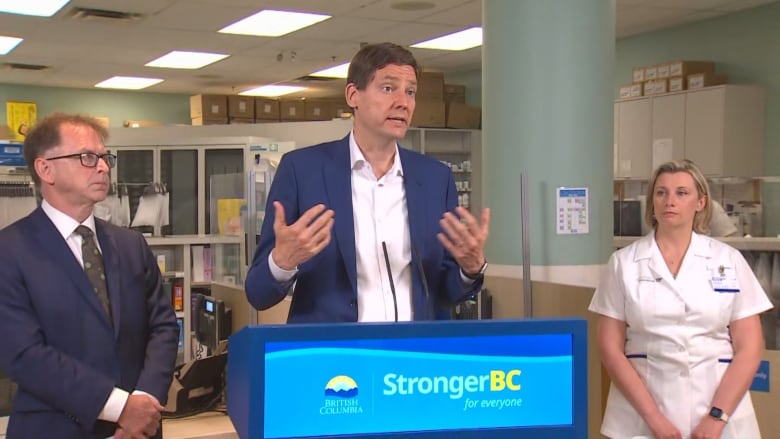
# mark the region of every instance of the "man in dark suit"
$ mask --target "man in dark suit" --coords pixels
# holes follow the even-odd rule
[[[116,163],[116,157],[108,153],[103,142],[108,133],[95,119],[76,115],[56,114],[41,120],[27,135],[24,146],[25,159],[43,199],[42,205],[27,217],[0,231],[0,333],[4,338],[0,352],[0,368],[19,385],[7,431],[7,438],[148,438],[156,434],[172,377],[177,349],[178,327],[170,301],[163,293],[160,271],[150,250],[141,234],[111,225],[93,217],[93,206],[107,196],[110,170]]]
[[[485,209],[478,220],[462,207],[456,207],[457,194],[451,170],[436,160],[398,146],[397,141],[404,138],[414,111],[419,68],[411,53],[397,44],[384,43],[364,46],[355,56],[350,65],[345,93],[346,101],[354,110],[353,131],[345,138],[288,153],[282,158],[270,191],[258,247],[245,283],[248,300],[258,309],[266,309],[278,303],[294,288],[288,322],[341,322],[422,320],[448,317],[451,305],[479,291],[487,264],[484,254],[484,244],[488,234],[489,210]]]

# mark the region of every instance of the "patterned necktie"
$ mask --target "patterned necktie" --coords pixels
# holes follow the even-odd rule
[[[102,256],[93,237],[93,233],[87,226],[79,225],[75,232],[82,237],[82,249],[83,267],[94,290],[104,309],[110,318],[111,314],[104,267]]]

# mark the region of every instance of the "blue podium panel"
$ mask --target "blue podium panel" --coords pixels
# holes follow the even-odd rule
[[[522,320],[518,321],[478,321],[366,324],[264,326],[246,328],[230,338],[228,365],[228,412],[241,438],[394,438],[409,437],[432,438],[516,438],[521,432],[523,438],[587,438],[587,409],[586,324],[584,320]]]

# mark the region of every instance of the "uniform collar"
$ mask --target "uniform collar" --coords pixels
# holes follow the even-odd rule
[[[711,242],[712,238],[694,232],[692,232],[691,241],[688,250],[692,255],[708,258],[712,256]],[[657,247],[655,239],[655,232],[654,230],[637,241],[637,247],[636,245],[634,260],[637,261],[644,259],[651,259],[653,256],[653,249]]]

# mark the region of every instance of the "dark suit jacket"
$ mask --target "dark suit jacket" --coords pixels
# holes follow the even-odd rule
[[[178,327],[169,297],[164,296],[159,270],[145,239],[137,232],[117,227],[96,218],[96,231],[103,256],[113,317],[113,324],[103,309],[83,269],[49,218],[39,207],[27,217],[0,231],[0,333],[4,339],[0,347],[0,367],[19,385],[8,427],[7,438],[79,438],[104,437],[113,433],[116,425],[96,420],[114,386],[128,391],[139,390],[149,393],[165,404],[177,353]]]
[[[329,245],[320,253],[299,266],[288,322],[292,323],[305,322],[354,322],[358,319],[356,256],[351,185],[349,140],[349,135],[343,139],[293,151],[284,155],[279,165],[268,198],[259,244],[245,282],[248,300],[258,309],[266,309],[280,302],[287,293],[272,277],[267,259],[275,244],[273,226],[275,211],[272,202],[279,201],[284,205],[287,224],[291,224],[312,206],[321,203],[335,211],[334,235]],[[449,318],[449,306],[481,289],[481,281],[475,282],[468,290],[464,290],[459,268],[451,254],[439,243],[436,234],[441,231],[439,221],[444,213],[456,207],[457,195],[451,170],[436,160],[399,147],[400,159],[403,169],[411,243],[420,253],[430,292],[426,296],[417,263],[416,255],[412,254],[412,301],[415,320]]]

